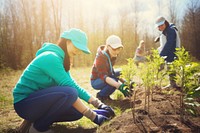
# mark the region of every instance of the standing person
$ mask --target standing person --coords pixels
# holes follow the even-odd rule
[[[168,71],[170,68],[170,63],[173,62],[176,56],[175,54],[176,48],[180,47],[180,40],[179,36],[178,31],[174,24],[169,24],[169,22],[163,17],[161,16],[157,18],[155,23],[158,30],[162,32],[160,36],[160,47],[158,49],[160,56],[166,57],[165,60],[168,65],[167,64]],[[176,83],[175,78],[176,73],[170,73],[169,76],[170,84],[164,87],[163,89],[168,88],[175,88],[179,89],[179,88]]]
[[[144,40],[141,40],[138,47],[137,47],[134,58],[133,58],[136,65],[138,66],[140,62],[145,62],[146,61],[145,54],[145,44]]]
[[[97,93],[96,97],[102,101],[107,100],[112,100],[110,97],[111,94],[117,89],[118,89],[123,93],[125,97],[128,96],[130,96],[130,92],[129,91],[123,83],[117,82],[121,79],[119,79],[120,71],[115,71],[113,68],[114,65],[118,55],[123,48],[123,46],[121,40],[118,36],[114,35],[112,35],[108,37],[106,41],[106,45],[102,45],[98,48],[95,60],[92,68],[91,79],[91,84],[94,89],[99,90],[101,90]]]
[[[87,46],[87,36],[83,31],[73,28],[64,32],[58,40],[57,44],[49,43],[44,43],[41,49],[38,50],[35,57],[26,68],[20,78],[13,90],[14,104],[14,108],[17,114],[22,118],[32,123],[28,133],[50,133],[54,132],[48,128],[55,122],[65,122],[74,121],[79,119],[85,116],[95,123],[101,125],[106,119],[107,121],[110,113],[114,115],[113,109],[92,96],[84,89],[79,86],[70,75],[70,60],[74,57],[72,56],[78,55],[82,51],[87,54],[91,53],[90,52]],[[91,104],[95,107],[102,110],[92,110],[83,103],[81,99]]]

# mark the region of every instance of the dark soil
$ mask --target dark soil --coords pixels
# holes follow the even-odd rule
[[[170,132],[177,133],[200,133],[200,115],[196,116],[196,117],[186,114],[184,120],[181,120],[180,113],[180,98],[179,94],[170,95],[168,94],[164,94],[160,92],[157,92],[153,93],[153,97],[152,101],[150,97],[150,99],[149,112],[147,106],[145,111],[144,106],[145,100],[144,92],[141,91],[136,94],[135,110],[134,110],[130,108],[130,99],[128,105],[127,102],[122,101],[120,106],[128,108],[131,110],[127,112],[123,112],[122,115],[116,117],[111,120],[110,122],[103,125],[99,128],[98,127],[97,133],[105,133],[109,132],[116,133],[142,133],[140,132],[149,133],[161,133],[159,132],[166,133]],[[135,111],[135,117],[133,117],[133,111]]]

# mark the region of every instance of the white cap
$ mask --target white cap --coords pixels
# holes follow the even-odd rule
[[[123,47],[120,37],[119,37],[115,35],[112,35],[108,37],[106,41],[106,45],[108,45],[112,47],[114,49],[116,49],[120,47],[123,48]]]
[[[157,18],[155,24],[156,28],[157,27],[164,24],[166,20],[164,17],[160,16],[158,17]]]

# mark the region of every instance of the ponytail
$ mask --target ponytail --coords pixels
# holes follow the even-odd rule
[[[65,54],[64,61],[63,66],[64,64],[65,71],[69,71],[70,69],[70,61],[69,56],[67,50],[66,44],[67,40],[63,38],[61,38],[57,41],[59,42],[57,43],[59,47],[61,47]]]

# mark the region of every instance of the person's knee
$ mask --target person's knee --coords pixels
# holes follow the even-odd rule
[[[74,88],[70,88],[72,87],[66,89],[70,89],[68,90],[69,96],[70,98],[76,100],[78,97],[78,93],[76,89]]]
[[[65,96],[63,97],[73,100],[71,101],[75,101],[78,97],[78,93],[76,89],[71,87],[64,87],[60,88],[62,90],[59,90],[63,93],[61,94]]]

